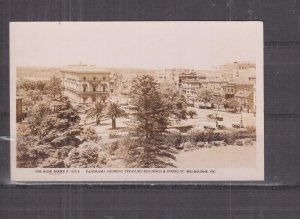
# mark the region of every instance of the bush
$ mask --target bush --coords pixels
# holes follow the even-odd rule
[[[44,168],[65,168],[65,166],[64,161],[53,157],[51,157],[47,158],[42,164],[41,167]]]
[[[38,145],[40,146],[35,146],[28,151],[30,152],[28,152],[31,158],[31,162],[35,164],[38,166],[43,163],[46,158],[50,157],[52,150],[51,152],[51,147],[48,145]]]
[[[179,133],[177,132],[172,132],[174,133],[169,133],[165,135],[165,141],[167,145],[173,147],[177,147],[181,144],[182,140],[182,136],[180,132]]]
[[[234,144],[236,139],[238,139],[238,136],[237,131],[233,130],[227,130],[221,133],[220,134],[220,139],[222,139],[226,144],[230,144],[230,145]]]
[[[35,126],[39,126],[46,116],[50,114],[50,110],[49,105],[47,102],[41,102],[37,104],[32,108],[32,118],[31,125]]]
[[[241,139],[236,139],[235,144],[239,146],[243,146],[243,140]]]
[[[204,142],[197,142],[196,146],[202,148],[206,145],[205,144]]]
[[[183,146],[184,151],[190,151],[196,148],[196,145],[190,142],[184,142],[186,143],[182,143],[182,148]]]
[[[226,144],[234,144],[237,139],[244,139],[249,138],[255,140],[256,138],[256,131],[254,127],[247,127],[244,129],[239,130],[231,129],[227,129],[220,133],[219,140],[223,140]]]
[[[66,167],[77,168],[83,168],[81,167],[90,168],[103,167],[108,161],[107,156],[103,151],[101,152],[100,148],[95,144],[89,145],[85,144],[81,144],[78,148],[74,148],[69,152],[68,156],[64,161]]]
[[[247,138],[245,139],[244,140],[244,144],[247,145],[253,145],[252,139],[248,138]]]
[[[180,130],[179,130],[175,128],[169,128],[171,129],[166,129],[165,132],[171,134],[180,134],[181,133]]]
[[[118,133],[110,133],[109,136],[110,139],[113,139],[122,137],[123,136],[116,134]]]
[[[193,130],[188,131],[187,136],[187,140],[193,143],[202,142],[203,142],[207,141],[208,137],[208,136],[205,131],[195,129]]]
[[[214,141],[212,144],[215,146],[224,146],[227,144],[223,141]]]
[[[120,157],[124,160],[126,167],[131,168],[161,168],[174,167],[176,166],[171,162],[177,158],[174,155],[176,152],[173,147],[171,147],[165,144],[165,139],[158,137],[154,139],[138,138],[131,138],[127,137],[122,140],[119,145],[120,145],[118,152],[122,157]]]
[[[197,112],[194,110],[190,110],[188,112],[187,110],[187,114],[191,117],[189,118],[192,118],[197,115]]]
[[[32,90],[33,91],[29,91],[28,94],[28,95],[32,101],[36,102],[37,101],[41,101],[43,100],[42,95],[40,91]]]
[[[118,150],[119,146],[119,141],[115,141],[108,144],[105,144],[103,147],[105,151],[108,151],[106,152],[110,155],[115,155],[117,150]]]
[[[85,129],[84,129],[81,134],[82,136],[82,140],[85,141],[95,141],[95,142],[100,140],[102,138],[95,132],[97,131],[93,128],[89,127]]]

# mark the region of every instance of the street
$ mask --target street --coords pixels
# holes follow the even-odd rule
[[[223,121],[218,121],[218,125],[223,125],[228,128],[232,127],[232,124],[240,124],[241,120],[241,113],[237,113],[225,112],[209,109],[202,109],[194,107],[188,107],[188,110],[194,110],[198,113],[197,114],[193,119],[181,120],[180,125],[192,125],[196,127],[203,128],[203,126],[210,126],[215,127],[216,123],[215,120],[209,119],[207,117],[208,115],[213,114],[223,118]],[[253,113],[247,113],[243,112],[242,115],[243,125],[246,126],[256,126],[256,117],[254,117]]]

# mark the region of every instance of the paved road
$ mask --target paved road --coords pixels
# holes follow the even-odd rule
[[[182,125],[193,125],[198,126],[203,128],[204,124],[205,125],[215,126],[215,121],[207,118],[207,115],[212,114],[216,114],[217,112],[217,116],[222,117],[223,117],[223,121],[218,122],[219,125],[224,125],[227,127],[232,127],[232,124],[240,124],[241,118],[241,113],[234,113],[217,111],[209,109],[201,109],[194,107],[189,107],[188,111],[189,109],[194,110],[197,112],[197,116],[193,119],[183,120],[181,122]],[[243,111],[242,116],[244,126],[255,126],[256,124],[256,117],[254,117],[252,113],[244,113]]]

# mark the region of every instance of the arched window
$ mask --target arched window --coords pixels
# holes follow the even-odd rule
[[[82,85],[83,88],[83,92],[86,92],[87,90],[87,85],[85,84]]]
[[[83,97],[82,99],[84,104],[85,102],[86,104],[87,98],[87,97]]]
[[[98,85],[97,84],[93,84],[92,86],[93,92],[96,92],[97,91],[97,87]]]
[[[105,92],[107,91],[107,85],[105,83],[102,87],[102,91]]]

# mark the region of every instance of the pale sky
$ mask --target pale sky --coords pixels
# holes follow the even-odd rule
[[[201,69],[209,69],[214,66],[236,61],[248,61],[257,62],[263,47],[263,31],[261,22],[200,22],[194,21],[192,22],[60,22],[14,22],[10,24],[10,57],[12,66],[50,66],[61,67],[69,65],[82,63],[104,68],[114,67],[135,68],[174,68],[179,67]]]

